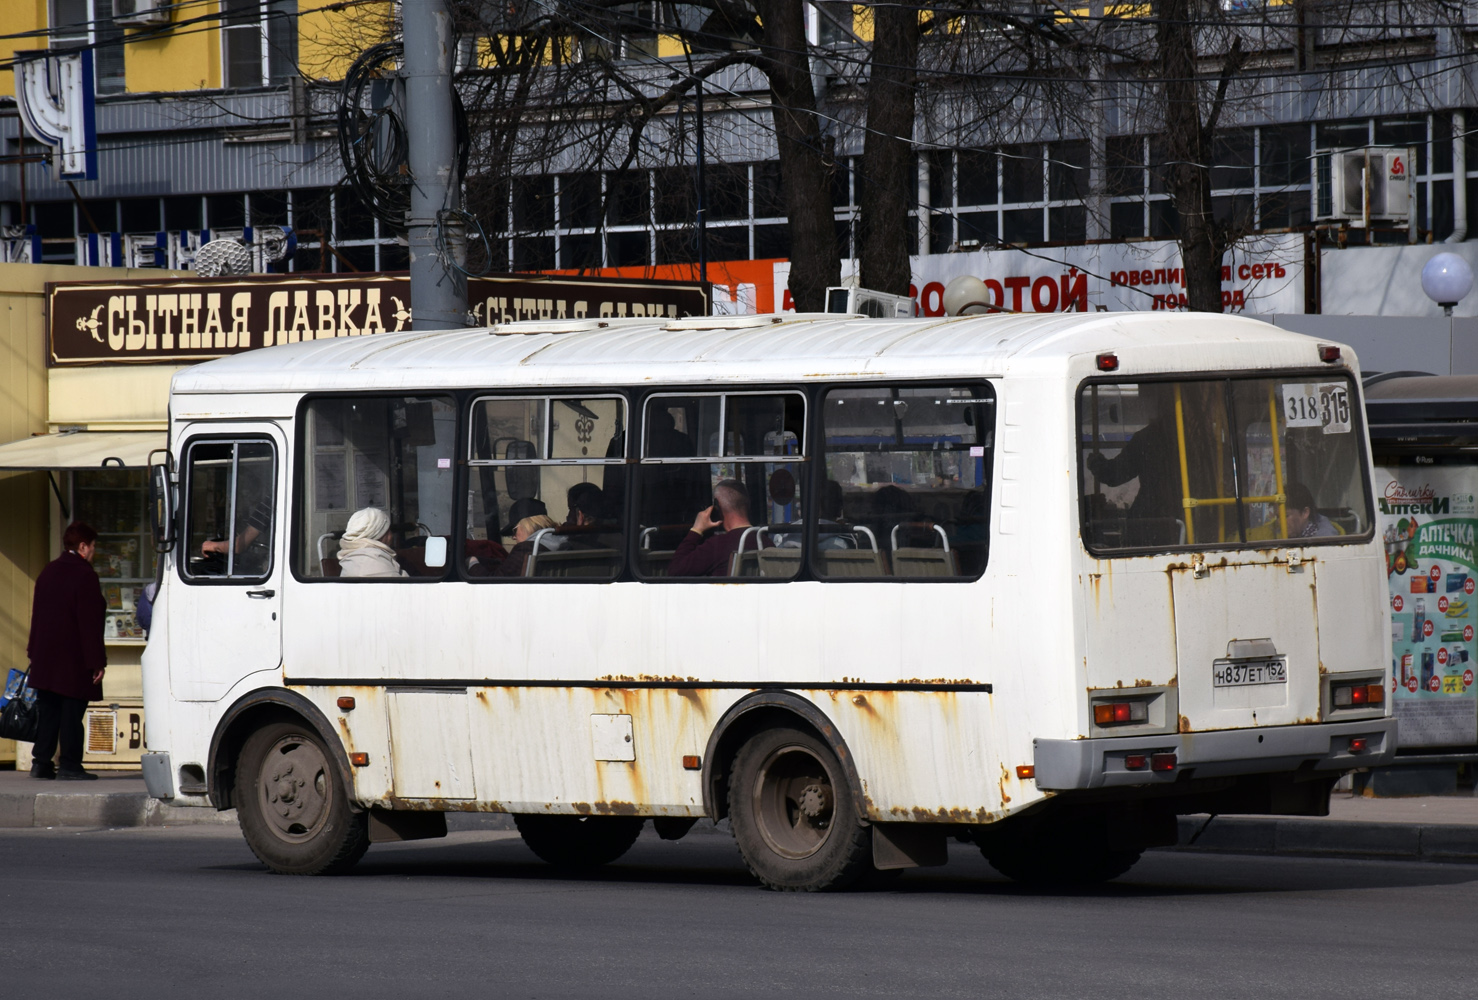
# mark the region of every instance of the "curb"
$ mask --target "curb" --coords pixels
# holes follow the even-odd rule
[[[1193,816],[1179,818],[1179,843],[1169,850],[1192,852],[1342,857],[1370,857],[1430,861],[1478,862],[1478,826],[1455,824],[1423,824],[1314,819],[1298,817],[1220,817]]]
[[[145,792],[56,793],[43,791],[34,793],[0,793],[0,828],[44,828],[157,827],[195,825],[237,825],[235,810],[220,812],[210,808],[176,806],[150,798]]]

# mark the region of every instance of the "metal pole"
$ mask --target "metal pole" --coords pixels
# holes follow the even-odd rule
[[[466,324],[467,296],[465,275],[456,266],[465,262],[465,228],[455,211],[461,207],[460,179],[457,168],[456,130],[451,90],[455,42],[446,0],[402,0],[406,123],[411,177],[410,208],[407,217],[413,331],[463,328]]]
[[[700,282],[706,284],[708,280],[707,267],[706,208],[704,105],[703,81],[700,76],[697,81],[696,183],[697,190],[696,205],[697,246]]]

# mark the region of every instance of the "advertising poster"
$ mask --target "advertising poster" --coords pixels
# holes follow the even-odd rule
[[[1478,597],[1474,597],[1478,560],[1475,556],[1475,532],[1478,526],[1474,495],[1478,492],[1478,467],[1404,465],[1376,469],[1379,501],[1378,529],[1384,538],[1391,604],[1394,712],[1399,721],[1400,746],[1451,746],[1478,743],[1478,688],[1475,684],[1475,625],[1478,621]]]

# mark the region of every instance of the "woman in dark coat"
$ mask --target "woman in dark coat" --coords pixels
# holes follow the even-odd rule
[[[83,719],[88,702],[102,698],[101,683],[106,665],[104,638],[106,606],[99,580],[91,565],[98,533],[85,523],[73,522],[63,535],[64,553],[45,567],[36,582],[28,648],[31,667],[28,684],[37,691],[38,730],[32,753],[32,777],[46,779],[84,780],[97,778],[82,768]],[[59,767],[54,768],[51,760],[60,742]]]

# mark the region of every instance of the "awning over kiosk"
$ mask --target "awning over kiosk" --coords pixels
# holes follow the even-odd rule
[[[73,431],[32,437],[0,445],[0,471],[97,469],[105,467],[146,468],[150,451],[167,447],[167,434],[162,431]]]

